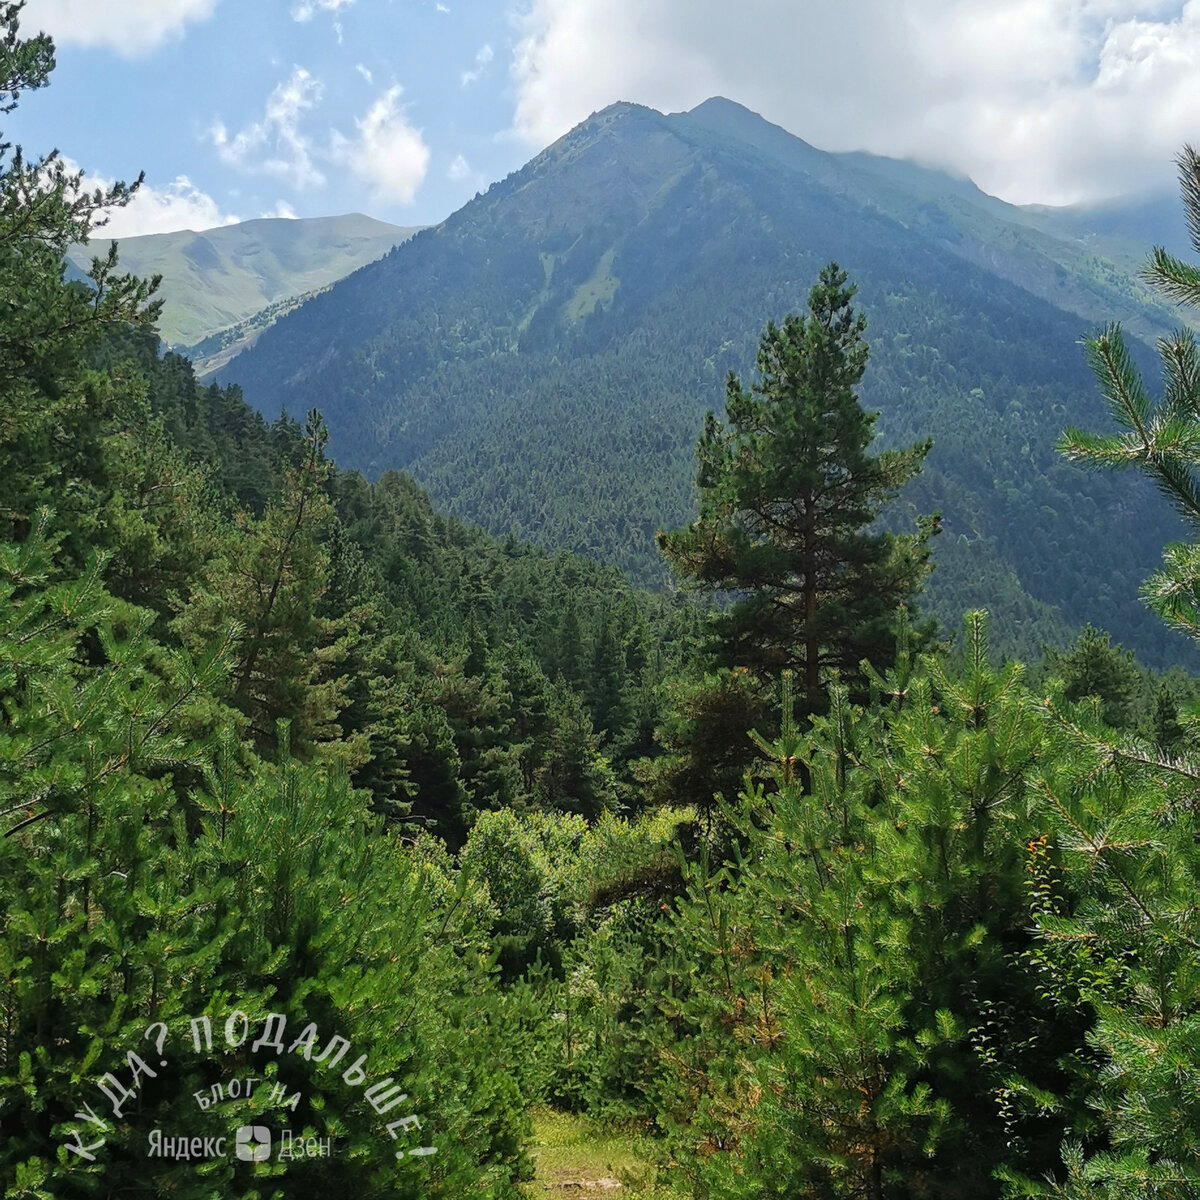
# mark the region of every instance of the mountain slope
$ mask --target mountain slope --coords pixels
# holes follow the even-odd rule
[[[467,207],[285,316],[222,372],[267,413],[322,408],[339,462],[371,471],[403,466],[423,481],[439,504],[490,529],[607,558],[646,580],[662,576],[653,533],[691,519],[695,443],[704,409],[721,407],[727,370],[748,371],[764,321],[801,308],[821,263],[836,257],[859,284],[873,354],[862,391],[886,440],[936,439],[926,472],[905,494],[896,521],[939,506],[946,516],[929,604],[953,628],[964,606],[987,603],[1000,644],[1031,649],[1090,618],[1157,663],[1181,651],[1141,606],[1135,591],[1177,528],[1163,504],[1141,482],[1097,479],[1063,463],[1052,448],[1063,424],[1100,424],[1104,417],[1076,341],[1103,320],[1118,315],[1146,336],[1171,328],[1176,316],[1148,302],[1135,280],[1074,237],[1055,238],[1026,213],[936,172],[861,155],[827,155],[729,102],[717,100],[674,116],[626,103],[601,111]]]
[[[222,329],[244,321],[269,306],[323,288],[384,254],[416,230],[392,225],[358,214],[293,220],[266,218],[197,232],[189,230],[119,239],[121,265],[141,276],[163,275],[160,296],[165,300],[160,329],[165,341],[174,346],[189,346]],[[99,239],[70,251],[71,262],[85,270],[92,257],[106,255],[110,241]]]
[[[1100,248],[1105,254],[1120,260],[1128,247],[1137,251],[1136,266],[1141,266],[1147,245],[1161,245],[1177,256],[1189,257],[1193,252],[1192,242],[1178,194],[1121,201],[1112,201],[1086,206],[1051,207],[1047,206],[1024,206],[1023,211],[1040,227],[1054,234],[1084,240]]]

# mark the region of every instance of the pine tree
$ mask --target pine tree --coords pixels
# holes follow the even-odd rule
[[[487,947],[453,880],[435,888],[419,858],[383,832],[340,765],[299,763],[283,739],[270,765],[226,734],[216,754],[189,732],[214,710],[213,697],[240,659],[232,634],[199,661],[153,641],[154,614],[112,597],[104,587],[102,555],[77,579],[52,580],[55,547],[44,516],[21,545],[0,545],[0,910],[4,913],[0,955],[0,1181],[15,1195],[84,1195],[150,1188],[182,1197],[257,1195],[239,1183],[233,1158],[206,1163],[147,1160],[147,1129],[157,1127],[231,1139],[236,1127],[260,1114],[276,1082],[307,1097],[285,1122],[306,1136],[335,1137],[342,1155],[287,1167],[289,1195],[320,1196],[348,1189],[361,1196],[511,1196],[526,1120],[514,1079],[503,1066],[506,1012],[493,994]],[[400,1079],[423,1123],[439,1150],[434,1160],[396,1163],[386,1130],[358,1090],[295,1053],[267,1058],[266,1085],[256,1105],[229,1102],[201,1110],[193,1098],[218,1080],[260,1071],[249,1044],[191,1055],[188,1021],[210,1012],[216,1029],[237,1006],[261,1029],[269,1012],[284,1013],[295,1036],[309,1021],[369,1053],[373,1069]],[[146,1055],[143,1033],[156,1020],[173,1029],[170,1070],[129,1076],[127,1051]],[[112,1114],[94,1080],[114,1070],[132,1097]],[[104,1123],[93,1130],[74,1116],[88,1100]],[[87,1146],[90,1161],[62,1147]]]
[[[319,616],[319,602],[326,586],[329,558],[322,540],[332,527],[333,515],[326,489],[330,468],[323,455],[327,432],[316,411],[308,416],[301,462],[286,472],[283,492],[257,521],[238,513],[238,531],[206,569],[207,577],[175,624],[183,641],[192,646],[206,644],[217,629],[234,622],[240,630],[240,654],[231,681],[231,702],[247,716],[258,747],[269,752],[276,739],[275,721],[284,717],[293,722],[294,748],[298,754],[341,736],[336,717],[344,705],[345,677],[336,671],[347,653],[345,620]]]
[[[807,316],[789,315],[781,327],[768,323],[757,356],[758,379],[747,392],[734,374],[727,380],[726,425],[709,412],[698,448],[700,516],[691,526],[658,537],[661,549],[678,572],[706,589],[742,597],[716,620],[722,663],[747,668],[764,680],[787,668],[798,672],[804,712],[819,711],[821,686],[835,668],[849,684],[858,680],[861,659],[883,664],[893,658],[895,609],[913,598],[929,568],[927,542],[937,518],[927,519],[915,535],[899,535],[869,530],[883,507],[921,467],[931,443],[869,454],[875,417],[860,406],[855,391],[868,362],[864,317],[850,306],[855,290],[836,263],[825,266],[809,296]]]
[[[1091,1009],[1096,1019],[1088,1040],[1101,1065],[1087,1097],[1104,1135],[1097,1148],[1093,1122],[1080,1122],[1063,1151],[1068,1177],[1060,1189],[1047,1189],[1026,1179],[1018,1182],[1019,1195],[1051,1195],[1066,1198],[1139,1196],[1158,1200],[1197,1195],[1200,1187],[1200,924],[1195,898],[1200,888],[1200,829],[1195,802],[1200,776],[1196,764],[1134,745],[1114,745],[1110,732],[1083,710],[1071,717],[1051,699],[1045,706],[1057,746],[1040,783],[1041,813],[1059,864],[1040,856],[1031,863],[1043,883],[1033,915],[1042,937],[1046,984],[1064,1013]]]
[[[1051,652],[1050,659],[1063,677],[1065,699],[1077,701],[1090,696],[1101,700],[1103,719],[1115,728],[1125,728],[1131,724],[1134,697],[1141,684],[1132,653],[1111,645],[1110,635],[1087,624],[1073,645],[1066,653]]]
[[[1049,883],[1035,914],[1044,938],[1043,958],[1063,1005],[1091,1006],[1097,1019],[1090,1041],[1104,1068],[1090,1098],[1107,1144],[1098,1149],[1079,1138],[1063,1150],[1068,1179],[1058,1190],[1020,1180],[1020,1194],[1170,1200],[1200,1193],[1200,913],[1194,900],[1200,888],[1200,828],[1195,800],[1200,769],[1179,742],[1179,727],[1161,692],[1154,717],[1155,746],[1116,741],[1084,712],[1072,717],[1051,701],[1045,706],[1066,769],[1046,772],[1040,787],[1043,815],[1061,857],[1064,886],[1076,892],[1069,902]],[[1158,342],[1164,373],[1162,397],[1155,402],[1132,361],[1118,325],[1085,342],[1085,349],[1119,433],[1101,434],[1067,429],[1060,447],[1069,458],[1095,468],[1136,467],[1154,481],[1197,535],[1200,531],[1200,357],[1193,332],[1184,329]],[[1200,540],[1166,548],[1163,568],[1146,583],[1142,594],[1173,628],[1200,641]],[[1157,248],[1143,274],[1167,299],[1200,308],[1200,269]],[[1193,247],[1200,253],[1200,154],[1186,146],[1178,158],[1182,194]]]
[[[1192,528],[1200,532],[1200,447],[1196,435],[1200,417],[1200,352],[1193,331],[1184,328],[1158,342],[1164,372],[1163,395],[1154,402],[1129,353],[1119,325],[1110,325],[1098,336],[1085,340],[1085,349],[1111,416],[1122,432],[1104,435],[1075,429],[1066,430],[1059,447],[1068,458],[1094,468],[1139,468],[1154,482]],[[1200,641],[1200,544],[1170,545],[1165,552],[1163,569],[1150,578],[1142,591],[1147,601],[1174,628]],[[1200,270],[1157,248],[1143,273],[1147,282],[1167,299],[1200,309]],[[1186,146],[1178,159],[1186,217],[1195,249],[1200,253],[1200,154]]]
[[[727,669],[711,673],[697,683],[672,682],[667,686],[672,708],[655,736],[663,753],[640,761],[634,771],[652,805],[694,806],[703,822],[706,833],[711,834],[720,809],[721,798],[728,802],[740,792],[745,772],[754,759],[754,747],[747,731],[760,727],[767,708],[751,684],[747,672]],[[743,736],[731,738],[731,731],[737,731]]]
[[[689,887],[668,937],[683,986],[663,998],[662,1067],[656,1090],[669,1153],[700,1194],[731,1199],[769,1194],[801,1198],[997,1195],[994,1170],[1027,1168],[1034,1175],[1056,1166],[1062,1134],[1081,1113],[1068,1064],[1083,1049],[1086,1020],[1076,1009],[1062,1015],[1042,993],[1043,975],[1021,955],[1029,946],[1023,847],[1032,828],[1031,796],[1043,757],[1044,727],[1015,667],[998,673],[987,662],[984,617],[972,613],[967,626],[967,662],[960,676],[904,653],[886,676],[871,675],[872,705],[853,706],[840,683],[830,688],[830,709],[801,728],[791,711],[786,685],[779,736],[757,739],[766,775],[725,812],[735,835],[730,862],[714,870],[705,847],[684,869]]]
[[[853,770],[877,718],[853,711],[841,686],[831,688],[829,717],[815,719],[821,747],[815,755],[794,721],[787,673],[780,736],[760,746],[771,758],[776,793],[768,799],[760,785],[744,794],[743,813],[732,817],[746,845],[735,861],[712,871],[705,852],[685,869],[688,889],[671,938],[697,977],[679,1012],[685,1032],[665,1054],[663,1086],[671,1153],[697,1194],[729,1199],[762,1195],[880,1199],[892,1194],[906,1166],[932,1152],[949,1113],[919,1076],[928,1045],[940,1035],[913,1036],[905,1004],[918,985],[916,960],[907,953],[913,917],[893,904],[876,880],[877,840],[868,804],[874,769]],[[808,789],[800,787],[800,761],[807,765]]]
[[[232,644],[228,639],[199,661],[167,651],[150,637],[153,615],[112,597],[103,586],[104,557],[98,555],[79,578],[51,581],[56,548],[44,514],[21,545],[0,544],[0,704],[5,714],[0,743],[0,910],[4,913],[0,957],[0,1096],[6,1131],[0,1142],[0,1178],[39,1179],[58,1169],[58,1184],[67,1189],[73,1171],[120,1191],[145,1170],[144,1141],[131,1151],[130,1115],[110,1114],[101,1139],[115,1146],[102,1165],[58,1149],[67,1138],[59,1126],[79,1110],[84,1076],[99,1061],[112,1070],[137,1048],[146,1023],[178,1017],[214,979],[230,929],[222,916],[227,887],[206,868],[205,852],[190,841],[184,786],[204,772],[205,748],[188,734],[189,709],[217,687],[232,663]],[[104,1100],[92,1085],[89,1093],[102,1108]]]
[[[504,658],[502,665],[504,685],[511,697],[511,735],[521,774],[521,792],[526,798],[533,794],[538,772],[545,761],[548,747],[550,726],[548,711],[552,686],[536,659],[526,653],[512,653]]]
[[[58,152],[29,160],[20,148],[0,140],[0,315],[0,393],[5,397],[0,419],[0,517],[21,535],[43,504],[56,507],[62,531],[71,543],[95,521],[95,512],[103,495],[96,442],[106,422],[123,404],[122,387],[109,376],[88,369],[87,357],[107,331],[154,320],[158,305],[147,303],[158,280],[147,283],[118,273],[115,249],[93,263],[86,285],[65,281],[65,252],[104,224],[104,209],[126,205],[142,181],[88,191],[81,173],[69,171]],[[54,64],[54,46],[45,34],[23,40],[19,35],[20,2],[0,4],[0,114],[14,111],[25,92],[46,86]],[[87,550],[66,544],[79,565]]]
[[[546,742],[545,760],[536,776],[534,794],[537,803],[543,808],[581,814],[590,820],[596,820],[602,812],[616,807],[616,782],[607,759],[600,753],[599,740],[592,727],[591,719],[578,694],[562,683],[551,688],[548,706],[550,729]]]
[[[512,1078],[501,1063],[503,1031],[498,1022],[486,945],[470,910],[465,880],[443,879],[397,838],[386,835],[340,765],[299,762],[290,755],[285,722],[275,762],[245,769],[230,761],[213,773],[205,801],[205,833],[223,872],[235,883],[230,903],[240,920],[226,952],[222,983],[235,996],[261,999],[262,1011],[246,1008],[260,1024],[268,1009],[285,1014],[291,1041],[312,1021],[324,1043],[339,1035],[368,1057],[371,1083],[388,1075],[407,1104],[381,1117],[339,1071],[326,1071],[295,1052],[267,1056],[266,1078],[304,1096],[302,1104],[287,1116],[291,1128],[336,1139],[337,1158],[299,1163],[287,1171],[286,1193],[305,1197],[351,1193],[362,1196],[451,1197],[479,1188],[484,1195],[506,1196],[519,1155],[514,1148],[526,1124]],[[428,1160],[396,1159],[392,1151],[432,1141],[438,1152]],[[390,1140],[384,1126],[407,1113],[417,1113],[420,1123]],[[258,1065],[245,1047],[229,1067]],[[227,1122],[248,1119],[236,1105],[230,1105]]]
[[[1160,684],[1155,694],[1155,702],[1151,717],[1150,738],[1160,755],[1171,755],[1178,752],[1185,742],[1186,731],[1179,718],[1178,708],[1174,697],[1166,684]]]

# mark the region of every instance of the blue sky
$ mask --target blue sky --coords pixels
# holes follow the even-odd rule
[[[24,32],[48,24],[58,43],[58,65],[48,89],[27,95],[4,131],[33,152],[56,147],[96,179],[128,178],[145,169],[148,189],[163,200],[155,222],[194,217],[209,222],[274,213],[304,216],[359,211],[403,224],[434,223],[529,157],[529,145],[512,133],[513,89],[506,68],[517,31],[502,5],[475,0],[346,3],[338,12],[269,0],[232,0],[192,6],[192,15],[148,45],[138,45],[133,27],[82,29],[71,13],[34,1],[23,15]],[[92,0],[95,9],[121,7]]]
[[[214,224],[268,214],[304,216],[359,211],[404,225],[436,222],[598,108],[628,99],[669,111],[688,108],[717,93],[737,100],[820,147],[910,157],[972,177],[986,190],[1016,202],[1068,203],[1169,188],[1174,155],[1185,141],[1200,143],[1200,0],[724,0],[29,0],[22,27],[48,29],[59,43],[58,67],[49,90],[27,96],[2,130],[32,153],[56,147],[99,182],[147,172],[145,195],[111,227],[120,235]]]

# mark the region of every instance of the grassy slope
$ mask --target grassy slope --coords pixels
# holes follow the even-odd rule
[[[191,345],[221,329],[240,322],[274,303],[320,289],[379,257],[416,231],[412,228],[394,226],[356,213],[343,216],[294,220],[266,218],[199,232],[188,230],[119,240],[122,266],[142,276],[163,275],[160,296],[166,301],[160,327],[163,338],[172,345]],[[99,238],[86,247],[75,247],[69,256],[77,266],[86,267],[92,256],[106,254],[109,242]]]

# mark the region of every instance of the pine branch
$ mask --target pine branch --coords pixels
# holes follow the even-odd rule
[[[1200,307],[1200,269],[1172,255],[1162,247],[1154,247],[1149,264],[1141,272],[1143,279],[1174,302],[1192,307]]]

